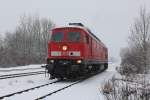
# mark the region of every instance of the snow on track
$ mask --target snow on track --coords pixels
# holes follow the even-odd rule
[[[104,83],[111,78],[112,78],[112,76],[116,74],[115,68],[117,67],[115,66],[119,66],[119,63],[111,63],[113,64],[109,64],[109,69],[108,67],[107,71],[100,73],[99,74],[89,78],[82,82],[78,84],[63,91],[61,91],[56,94],[54,94],[46,98],[43,99],[45,100],[106,100],[103,98],[106,98],[102,95],[101,90],[101,85],[102,87]]]
[[[22,66],[24,67],[20,66],[22,67],[12,68],[0,68],[0,76],[4,75],[15,74],[24,73],[31,72],[36,71],[34,72],[41,71],[45,71],[45,69],[40,67],[42,66],[40,65],[31,65],[27,66]],[[24,69],[26,70],[23,70]],[[7,70],[8,70],[8,71],[7,72]],[[11,70],[12,70],[12,71],[11,72]]]
[[[113,72],[107,71],[102,73],[101,73],[97,75],[87,79],[84,81],[63,91],[61,91],[56,94],[54,94],[46,98],[43,99],[45,100],[102,100],[105,98],[101,95],[100,91],[101,85],[104,84],[105,81],[111,78],[114,74]]]
[[[28,76],[41,74],[45,74],[45,71],[35,71],[37,72],[33,71],[35,72],[31,72],[23,73],[16,74],[2,75],[0,76],[0,80],[3,79],[7,79],[12,78],[21,77]]]
[[[0,97],[0,99],[6,98],[10,97],[11,99],[11,97],[16,95],[25,93],[26,92],[35,90],[49,85],[59,82],[59,80],[51,80],[53,81],[45,84],[39,85],[35,87],[30,88],[23,90],[12,93],[8,94],[5,95]]]
[[[0,80],[0,96],[1,96],[12,93],[26,89],[33,87],[38,86],[42,84],[45,84],[50,82],[53,80],[49,80],[47,76],[46,78],[44,74],[39,74],[41,75],[29,76],[15,78],[4,80]]]
[[[17,94],[12,97],[4,98],[4,100],[19,100],[23,98],[26,98],[26,100],[33,100],[38,99],[36,98],[46,95],[44,94],[48,94],[55,91],[70,85],[76,82],[68,82],[64,84],[64,83],[59,82],[54,84],[53,84],[43,87],[36,89],[26,92],[19,94]]]
[[[43,99],[46,100],[104,100],[104,96],[102,95],[100,91],[101,87],[104,83],[106,81],[112,77],[116,72],[115,69],[116,65],[120,65],[118,64],[109,64],[109,66],[108,70],[99,74],[89,78],[75,85],[57,93],[52,95],[45,98]],[[35,76],[22,77],[18,78],[10,79],[3,81],[4,80],[0,80],[0,96],[17,91],[21,91],[20,90],[29,88],[33,87],[50,82],[51,80],[47,79],[49,78],[44,76],[46,75],[37,75]],[[32,100],[47,94],[51,93],[51,92],[71,84],[71,82],[59,82],[59,83],[48,86],[34,90],[35,91],[29,91],[19,95],[16,95],[10,98],[4,98],[4,100]]]
[[[33,68],[41,68],[42,65],[45,65],[43,64],[36,64],[38,65],[33,65],[21,66],[14,67],[4,68],[0,68],[0,70],[7,70],[20,69]]]

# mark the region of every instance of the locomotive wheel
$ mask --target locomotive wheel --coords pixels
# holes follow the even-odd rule
[[[88,73],[91,73],[92,72],[92,68],[93,66],[92,65],[88,65],[87,67]]]
[[[104,71],[105,69],[105,68],[104,64],[101,64],[100,67],[100,71]]]
[[[99,64],[96,64],[92,65],[92,71],[95,72],[99,71],[100,67],[100,65]]]
[[[55,77],[51,75],[50,76],[49,80],[50,79],[55,79]]]
[[[79,70],[77,74],[79,74],[76,76],[83,76],[87,73],[87,69],[85,65],[82,65]]]
[[[58,80],[63,81],[64,79],[64,77],[59,77]]]
[[[108,63],[105,63],[104,66],[104,70],[108,69]]]
[[[71,74],[67,75],[67,79],[74,79],[78,77],[77,73],[69,73]]]

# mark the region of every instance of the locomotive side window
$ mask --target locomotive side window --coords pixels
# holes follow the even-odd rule
[[[79,33],[81,32],[68,32],[68,41],[74,41],[75,42],[80,41],[81,34]]]
[[[55,32],[57,33],[53,33],[51,39],[53,41],[58,42],[63,41],[64,37],[64,33],[60,32]]]
[[[83,39],[84,43],[88,43],[87,44],[89,43],[89,39],[88,36],[85,36]]]

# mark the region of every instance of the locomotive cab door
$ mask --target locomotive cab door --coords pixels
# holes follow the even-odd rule
[[[88,43],[89,47],[89,59],[93,58],[92,57],[92,39],[93,38],[89,37],[89,45]]]

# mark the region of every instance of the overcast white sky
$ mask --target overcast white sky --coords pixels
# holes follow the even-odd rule
[[[139,10],[142,6],[146,6],[147,10],[150,11],[150,0],[0,0],[0,34],[4,34],[4,32],[9,31],[13,31],[18,23],[19,19],[20,16],[24,14],[29,15],[33,15],[37,14],[41,17],[51,18],[50,19],[57,25],[65,25],[69,22],[81,22],[88,26],[107,46],[109,50],[109,54],[110,56],[119,57],[119,52],[121,47],[125,47],[127,44],[127,40],[129,33],[129,28],[133,22],[134,18],[138,16]]]

